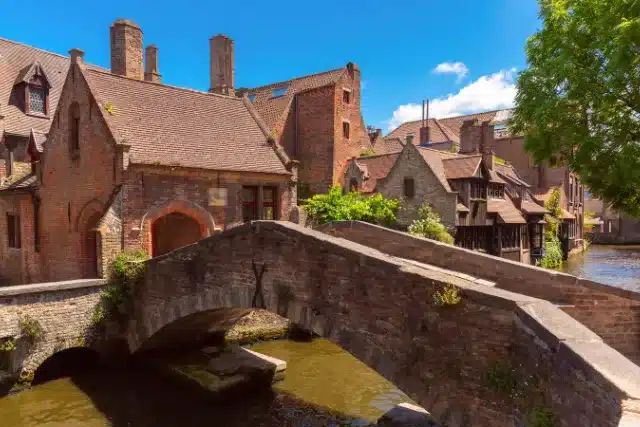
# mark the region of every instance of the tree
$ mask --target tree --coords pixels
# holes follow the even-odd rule
[[[424,203],[419,209],[420,219],[415,221],[410,225],[408,230],[410,234],[416,235],[450,244],[454,244],[454,239],[448,232],[446,227],[441,222],[440,217],[431,207],[428,203]]]
[[[349,220],[360,221],[383,225],[393,225],[396,221],[396,216],[399,205],[398,200],[388,199],[384,198],[381,194],[377,194],[370,196],[365,196],[355,191],[344,194],[339,186],[335,186],[326,194],[321,194],[315,195],[306,201],[306,209],[310,217],[319,223],[322,224],[334,221]]]
[[[614,208],[636,215],[640,215],[640,0],[538,0],[543,28],[528,40],[526,48],[528,67],[518,77],[515,113],[510,125],[512,133],[525,135],[525,146],[537,162],[547,161],[551,164],[566,164],[579,175],[594,196],[610,203]]]

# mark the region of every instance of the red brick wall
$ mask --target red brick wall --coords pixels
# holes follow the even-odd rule
[[[88,219],[93,218],[98,211],[104,211],[115,187],[115,177],[117,173],[114,168],[115,154],[113,142],[99,111],[99,107],[91,98],[85,82],[78,70],[68,74],[55,117],[52,123],[43,159],[43,180],[40,190],[42,198],[41,211],[43,220],[42,235],[42,251],[46,280],[57,280],[81,278],[88,275],[89,252],[86,246]],[[70,155],[69,121],[68,108],[74,102],[78,102],[80,109],[80,145],[79,156],[75,159]]]

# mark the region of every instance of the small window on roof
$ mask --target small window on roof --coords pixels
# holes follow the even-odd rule
[[[29,112],[33,113],[42,114],[46,114],[46,96],[44,87],[33,85],[29,85]]]
[[[252,103],[254,102],[256,98],[256,94],[250,94],[249,93],[248,98]]]
[[[279,97],[284,96],[287,91],[288,88],[286,87],[279,87],[281,88],[276,88],[272,90],[272,97]]]

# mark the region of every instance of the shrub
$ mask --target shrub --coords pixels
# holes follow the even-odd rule
[[[452,306],[459,304],[461,302],[462,298],[459,290],[456,286],[448,284],[442,290],[434,292],[434,305],[439,307]]]
[[[550,240],[546,241],[545,246],[545,255],[542,259],[538,261],[538,266],[549,269],[560,269],[563,263],[563,254],[560,240],[556,237],[554,237]]]
[[[106,289],[100,293],[100,301],[95,307],[91,323],[98,324],[108,319],[123,322],[127,318],[131,310],[132,300],[132,291],[135,286],[143,280],[146,266],[144,262],[148,257],[146,253],[142,251],[135,252],[123,252],[113,261],[110,267],[110,274]]]
[[[23,316],[19,319],[19,325],[22,335],[28,339],[29,343],[34,344],[41,340],[44,335],[44,331],[41,325],[38,321],[27,314]]]
[[[6,338],[8,339],[0,340],[0,352],[10,352],[15,350],[16,348],[16,340],[13,338]]]
[[[398,200],[386,199],[381,194],[377,194],[370,196],[365,196],[355,191],[344,194],[339,186],[335,186],[326,194],[319,194],[312,197],[306,201],[306,210],[311,218],[321,224],[337,221],[346,220],[354,220],[383,225],[394,225],[399,205]]]
[[[373,156],[376,154],[374,150],[372,149],[367,149],[360,152],[360,157],[369,156]]]
[[[420,219],[413,222],[409,227],[408,231],[411,234],[427,238],[450,244],[454,244],[454,238],[448,233],[447,229],[440,221],[439,214],[435,213],[429,204],[425,203],[419,208]]]

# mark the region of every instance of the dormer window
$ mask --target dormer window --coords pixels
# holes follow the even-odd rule
[[[489,197],[492,198],[504,199],[504,186],[500,184],[495,184],[491,183],[493,184],[489,184],[488,191],[489,189]]]
[[[46,107],[46,92],[44,87],[31,84],[29,86],[29,100],[28,104],[30,113],[45,115],[47,114]]]
[[[279,87],[281,88],[276,88],[272,90],[272,96],[273,98],[280,97],[285,95],[287,91],[287,87]]]

